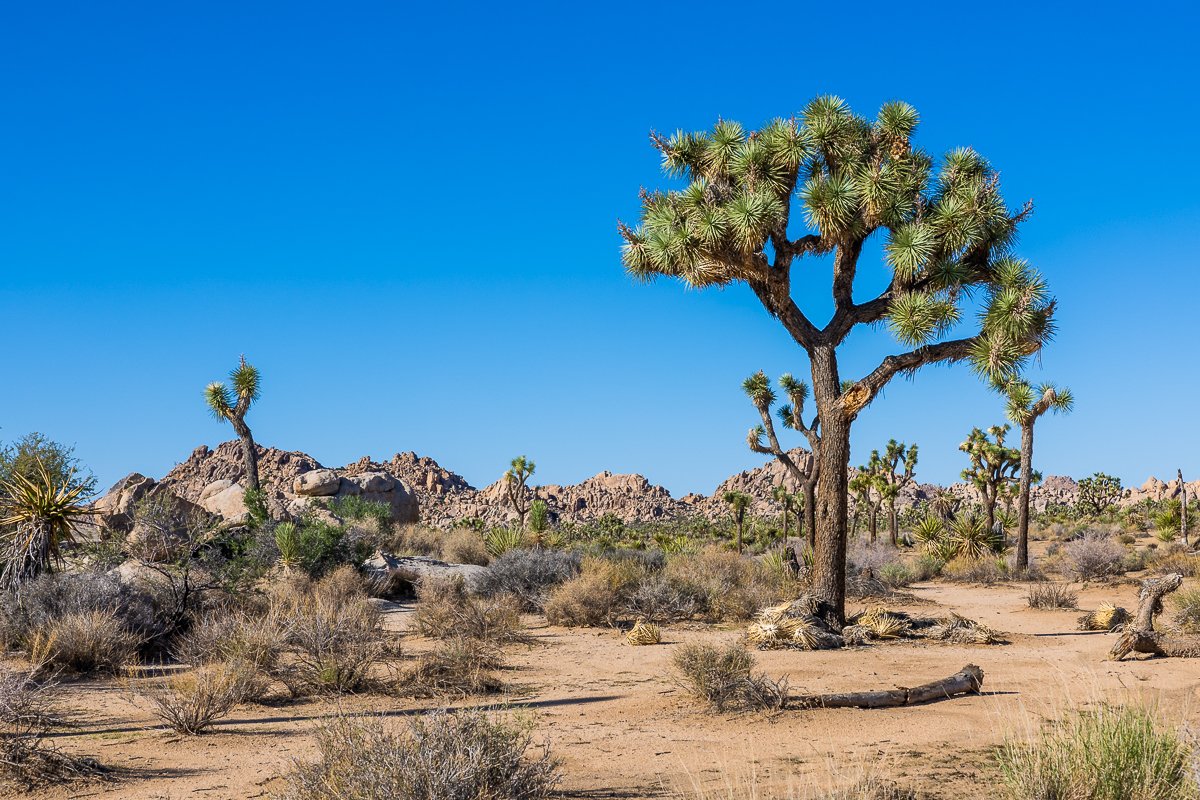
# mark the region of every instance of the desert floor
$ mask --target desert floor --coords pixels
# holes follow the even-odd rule
[[[787,675],[793,692],[820,692],[914,685],[952,674],[965,664],[979,664],[986,673],[983,694],[916,707],[886,710],[792,710],[769,714],[715,715],[692,704],[673,685],[668,672],[674,644],[689,641],[735,641],[740,627],[687,625],[665,628],[662,646],[630,647],[617,630],[554,628],[535,616],[526,619],[538,643],[510,649],[509,709],[533,715],[537,730],[563,762],[565,797],[632,798],[662,796],[749,797],[747,792],[730,793],[728,783],[742,781],[803,799],[864,775],[884,776],[933,798],[996,797],[991,750],[1008,733],[1028,732],[1069,705],[1135,697],[1156,702],[1162,715],[1183,723],[1200,721],[1200,660],[1164,659],[1104,661],[1114,635],[1076,631],[1077,611],[1040,611],[1027,608],[1023,584],[978,586],[932,583],[911,588],[917,601],[893,605],[925,616],[954,611],[1008,633],[1009,645],[977,646],[905,642],[828,652],[759,652],[759,666],[773,676]],[[63,749],[96,757],[118,772],[114,782],[53,788],[33,796],[48,798],[250,798],[271,796],[293,761],[313,755],[312,727],[339,709],[377,713],[399,726],[406,716],[438,704],[384,695],[293,701],[241,707],[208,735],[185,738],[164,730],[118,680],[88,680],[65,686],[76,728],[54,737]],[[1135,583],[1082,587],[1079,606],[1086,611],[1104,600],[1135,608]],[[387,626],[404,632],[411,617],[411,606],[388,605]],[[407,652],[427,645],[415,634],[403,635]]]

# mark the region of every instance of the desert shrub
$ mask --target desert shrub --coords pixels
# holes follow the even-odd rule
[[[503,684],[493,672],[504,666],[503,656],[494,643],[472,638],[457,637],[441,641],[432,649],[420,655],[415,665],[404,674],[400,685],[407,694],[419,697],[474,696],[498,693],[503,689]]]
[[[750,619],[762,608],[784,599],[784,595],[794,592],[795,587],[788,582],[782,581],[761,565],[734,552],[722,550],[712,547],[699,552],[677,556],[669,560],[665,569],[665,576],[685,596],[696,598],[701,607],[701,613],[711,620],[725,620],[734,621]]]
[[[1148,560],[1148,567],[1155,574],[1166,574],[1177,573],[1187,577],[1195,577],[1200,575],[1200,557],[1190,553],[1181,545],[1165,548],[1159,548]]]
[[[960,556],[945,564],[941,574],[943,578],[953,581],[968,583],[978,583],[988,585],[1008,580],[1011,576],[1008,565],[1004,558],[996,556],[976,558]]]
[[[849,570],[861,572],[869,570],[876,575],[888,566],[902,563],[900,552],[889,544],[879,543],[871,544],[859,539],[854,541],[848,554]]]
[[[522,548],[525,542],[525,536],[523,531],[516,528],[496,527],[487,531],[484,537],[486,550],[493,557],[499,557],[508,552]]]
[[[72,612],[56,619],[31,643],[30,649],[43,653],[48,666],[80,674],[103,672],[115,673],[135,658],[137,642],[113,613],[99,610],[79,612]]]
[[[690,619],[701,611],[703,604],[701,600],[678,585],[661,572],[653,572],[648,574],[632,588],[627,591],[623,600],[623,612],[630,617],[643,619],[649,622],[670,622]]]
[[[443,532],[419,525],[406,525],[399,528],[387,541],[385,547],[379,548],[402,555],[413,555],[437,558],[441,557],[443,543],[445,536]]]
[[[1041,609],[1077,609],[1078,594],[1065,584],[1049,582],[1030,584],[1027,593],[1027,601],[1030,608]]]
[[[190,670],[176,673],[161,679],[151,679],[137,686],[133,691],[150,703],[152,714],[176,732],[189,735],[197,735],[205,732],[218,720],[228,715],[236,705],[259,696],[264,688],[261,679],[249,665],[238,663],[212,663]]]
[[[1192,749],[1178,733],[1163,726],[1152,711],[1143,708],[1104,706],[1095,711],[1074,713],[1053,723],[1032,742],[1008,740],[998,751],[999,766],[1008,795],[1015,800],[1045,800],[1049,798],[1085,798],[1092,800],[1150,800],[1155,797],[1181,800],[1198,797],[1197,786],[1191,773]]]
[[[278,614],[214,613],[204,616],[191,626],[188,632],[174,643],[171,653],[177,661],[194,666],[222,662],[245,665],[253,670],[268,673],[274,671],[286,645],[284,625]]]
[[[547,745],[533,746],[530,726],[502,721],[478,711],[436,712],[409,721],[403,735],[389,733],[378,718],[339,716],[317,730],[318,759],[315,763],[301,764],[286,778],[281,800],[379,800],[383,798],[404,798],[408,800],[544,800],[552,796],[559,779],[558,762],[550,756]]]
[[[1190,633],[1200,633],[1200,588],[1193,587],[1176,592],[1171,596],[1174,608],[1173,620],[1176,625],[1183,630]]]
[[[972,514],[964,514],[949,522],[949,541],[954,546],[957,556],[978,560],[986,558],[991,554],[1004,552],[1006,544],[1003,535],[988,529],[986,521],[983,517]]]
[[[879,570],[877,576],[888,589],[896,589],[908,586],[920,579],[912,568],[903,561],[895,561],[883,565]]]
[[[479,534],[469,530],[458,528],[447,534],[443,541],[441,555],[444,560],[451,563],[468,564],[487,566],[491,560],[485,544]]]
[[[617,562],[591,557],[583,560],[580,574],[552,590],[544,608],[545,617],[552,624],[572,627],[610,625],[615,624],[624,606],[623,601],[645,574],[643,569],[634,561]]]
[[[1128,551],[1110,535],[1097,532],[1090,532],[1079,539],[1066,543],[1061,550],[1062,557],[1060,568],[1064,575],[1079,581],[1093,580],[1123,574],[1125,570],[1125,560]]]
[[[414,626],[423,635],[437,639],[467,638],[496,642],[510,642],[527,641],[516,603],[508,597],[479,598],[468,596],[462,578],[425,579],[418,588],[418,605],[414,617]]]
[[[310,587],[299,587],[294,597],[285,600],[276,608],[287,630],[286,642],[296,649],[295,659],[277,674],[294,694],[306,691],[350,693],[367,685],[371,668],[383,658],[386,649],[379,611],[367,599],[360,580],[356,585],[351,582],[352,570],[339,570]]]
[[[754,673],[755,657],[743,647],[732,643],[722,648],[706,644],[684,644],[677,649],[672,660],[675,677],[679,685],[694,698],[704,702],[716,711],[733,710],[778,709],[786,705],[787,694],[787,680],[775,681],[762,674]]]
[[[273,535],[275,544],[280,554],[280,561],[287,568],[299,569],[314,577],[322,575],[339,564],[353,559],[346,529],[320,519],[306,517],[297,522],[284,522],[274,526]]]
[[[543,608],[549,591],[554,587],[576,576],[580,571],[581,558],[576,554],[553,550],[533,550],[515,549],[503,553],[492,562],[480,585],[481,592],[487,596],[510,595],[516,597],[525,611],[539,611]]]
[[[941,575],[945,562],[935,556],[927,553],[919,554],[911,563],[910,567],[913,577],[913,582],[921,582],[930,580]]]
[[[325,502],[326,507],[336,516],[344,520],[356,522],[372,522],[381,533],[389,529],[392,523],[391,507],[386,503],[367,500],[357,495],[341,495]]]
[[[57,685],[52,681],[36,679],[35,674],[41,672],[44,665],[36,663],[31,671],[16,671],[0,667],[0,783],[27,791],[45,785],[60,785],[74,781],[102,776],[105,771],[94,759],[65,754],[48,742],[46,734],[62,722],[53,712],[54,701]]]

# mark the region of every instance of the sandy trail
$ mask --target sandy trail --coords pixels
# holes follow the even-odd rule
[[[728,776],[755,776],[761,787],[793,787],[799,794],[866,773],[884,774],[937,798],[990,797],[991,751],[1007,731],[1024,731],[1068,705],[1102,697],[1141,697],[1159,703],[1162,712],[1182,721],[1195,721],[1200,660],[1103,661],[1114,637],[1075,631],[1078,611],[1039,611],[1026,608],[1023,585],[971,586],[937,583],[912,588],[920,603],[893,606],[926,616],[955,611],[1009,634],[1011,645],[975,646],[905,642],[840,651],[758,653],[760,668],[775,676],[786,674],[794,691],[821,692],[913,685],[946,676],[971,662],[985,669],[984,694],[918,707],[870,711],[847,709],[788,711],[776,714],[710,715],[687,702],[669,680],[672,645],[688,641],[736,641],[740,626],[668,626],[662,647],[629,647],[615,630],[553,628],[534,616],[527,619],[538,644],[513,649],[505,680],[518,691],[511,706],[535,717],[538,735],[547,737],[564,766],[564,788],[570,796],[593,798],[651,797],[670,789],[702,784],[718,796]],[[436,704],[380,694],[241,707],[208,736],[181,737],[159,729],[145,707],[112,680],[72,683],[66,691],[81,727],[54,737],[65,749],[94,756],[125,773],[118,783],[50,789],[33,796],[48,798],[267,798],[294,761],[313,755],[312,727],[339,710],[381,713],[393,724]],[[1091,609],[1104,600],[1135,606],[1135,585],[1085,587],[1080,594],[1080,608]],[[405,631],[412,607],[392,604],[385,612],[389,629]],[[426,645],[417,635],[403,635],[409,653]]]

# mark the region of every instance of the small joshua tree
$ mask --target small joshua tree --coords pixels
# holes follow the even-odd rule
[[[1073,405],[1073,396],[1069,389],[1059,389],[1051,384],[1043,384],[1035,389],[1026,381],[1014,380],[1003,389],[1007,402],[1007,416],[1021,428],[1020,471],[1018,501],[1018,528],[1016,562],[1018,568],[1028,568],[1028,539],[1030,498],[1033,475],[1032,465],[1034,426],[1037,420],[1048,411],[1059,413],[1069,413]]]
[[[502,478],[507,497],[514,510],[518,514],[520,528],[525,529],[525,518],[531,507],[531,503],[526,481],[533,475],[535,468],[534,462],[523,455],[513,459],[509,470],[505,472]]]
[[[810,546],[815,544],[815,529],[816,487],[819,476],[818,463],[820,440],[817,417],[809,425],[803,420],[804,408],[809,392],[808,384],[788,374],[781,376],[778,382],[790,401],[777,409],[783,426],[803,433],[809,443],[810,453],[803,463],[799,463],[780,445],[771,416],[771,408],[777,398],[764,371],[760,371],[743,381],[743,388],[759,412],[763,422],[750,430],[747,439],[750,449],[755,452],[774,456],[786,469],[803,493],[804,527],[808,533]]]
[[[738,552],[741,553],[743,549],[743,533],[745,516],[752,499],[749,495],[739,491],[730,490],[724,493],[723,499],[730,507],[735,520]]]
[[[1120,479],[1098,471],[1091,476],[1081,479],[1078,483],[1079,494],[1077,504],[1084,513],[1098,516],[1102,514],[1119,500],[1123,491]]]
[[[998,500],[1011,497],[1018,482],[1017,473],[1020,467],[1021,455],[1019,450],[1005,446],[1005,439],[1012,426],[991,426],[986,432],[974,427],[967,440],[958,448],[968,454],[972,465],[961,473],[963,479],[973,484],[979,493],[985,512],[989,532],[994,531],[996,522],[996,505]],[[1034,472],[1031,476],[1032,482],[1040,482],[1041,474]]]
[[[218,420],[227,421],[232,425],[242,445],[246,484],[245,489],[249,492],[257,492],[260,487],[256,446],[250,429],[244,420],[247,412],[260,395],[260,372],[242,357],[238,367],[231,371],[229,378],[233,389],[219,381],[208,384],[205,389],[205,397],[210,410]]]
[[[912,482],[918,455],[917,445],[908,446],[893,439],[888,442],[883,456],[873,450],[870,461],[870,469],[875,478],[878,490],[887,508],[890,539],[893,546],[898,546],[898,518],[896,508],[896,501],[901,490]]]
[[[803,498],[789,491],[785,485],[781,484],[773,487],[771,495],[772,499],[779,503],[781,509],[782,529],[782,535],[785,543],[788,537],[789,519],[790,513],[799,506],[803,510]],[[799,533],[803,534],[803,530]]]
[[[848,487],[849,491],[856,500],[857,510],[861,511],[866,519],[868,527],[870,542],[875,543],[877,538],[878,515],[883,499],[880,482],[869,466],[859,466],[855,476],[849,480]]]

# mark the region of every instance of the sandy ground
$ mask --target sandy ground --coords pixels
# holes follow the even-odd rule
[[[536,728],[563,761],[565,796],[585,798],[641,798],[702,786],[708,797],[734,797],[725,788],[728,781],[754,778],[760,789],[786,789],[802,797],[864,774],[880,774],[935,798],[995,797],[991,750],[1007,733],[1027,731],[1069,705],[1105,698],[1138,696],[1159,703],[1160,713],[1182,722],[1197,722],[1200,660],[1104,661],[1113,636],[1075,631],[1079,611],[1039,611],[1026,608],[1023,585],[971,586],[937,583],[912,588],[920,603],[896,606],[927,616],[953,610],[1009,634],[1011,645],[969,646],[906,642],[839,651],[758,653],[760,666],[773,676],[787,675],[793,691],[814,692],[915,685],[952,674],[965,664],[979,664],[986,674],[983,694],[912,708],[881,710],[797,710],[771,714],[712,715],[689,703],[667,676],[672,652],[680,641],[736,641],[740,628],[684,625],[665,629],[663,646],[630,647],[617,631],[555,629],[534,616],[528,619],[538,644],[513,649],[505,680],[517,690],[510,705],[534,713]],[[32,796],[48,798],[268,798],[292,763],[314,753],[310,732],[319,721],[341,709],[381,713],[393,723],[436,704],[380,695],[242,707],[207,735],[185,738],[163,730],[117,681],[85,681],[66,688],[79,727],[54,738],[66,750],[95,756],[121,773],[118,782],[54,788]],[[1134,608],[1136,586],[1129,583],[1083,588],[1079,601],[1084,610],[1108,600]],[[400,606],[387,612],[389,628],[404,630],[411,611]],[[405,647],[420,649],[420,637],[405,633]]]

